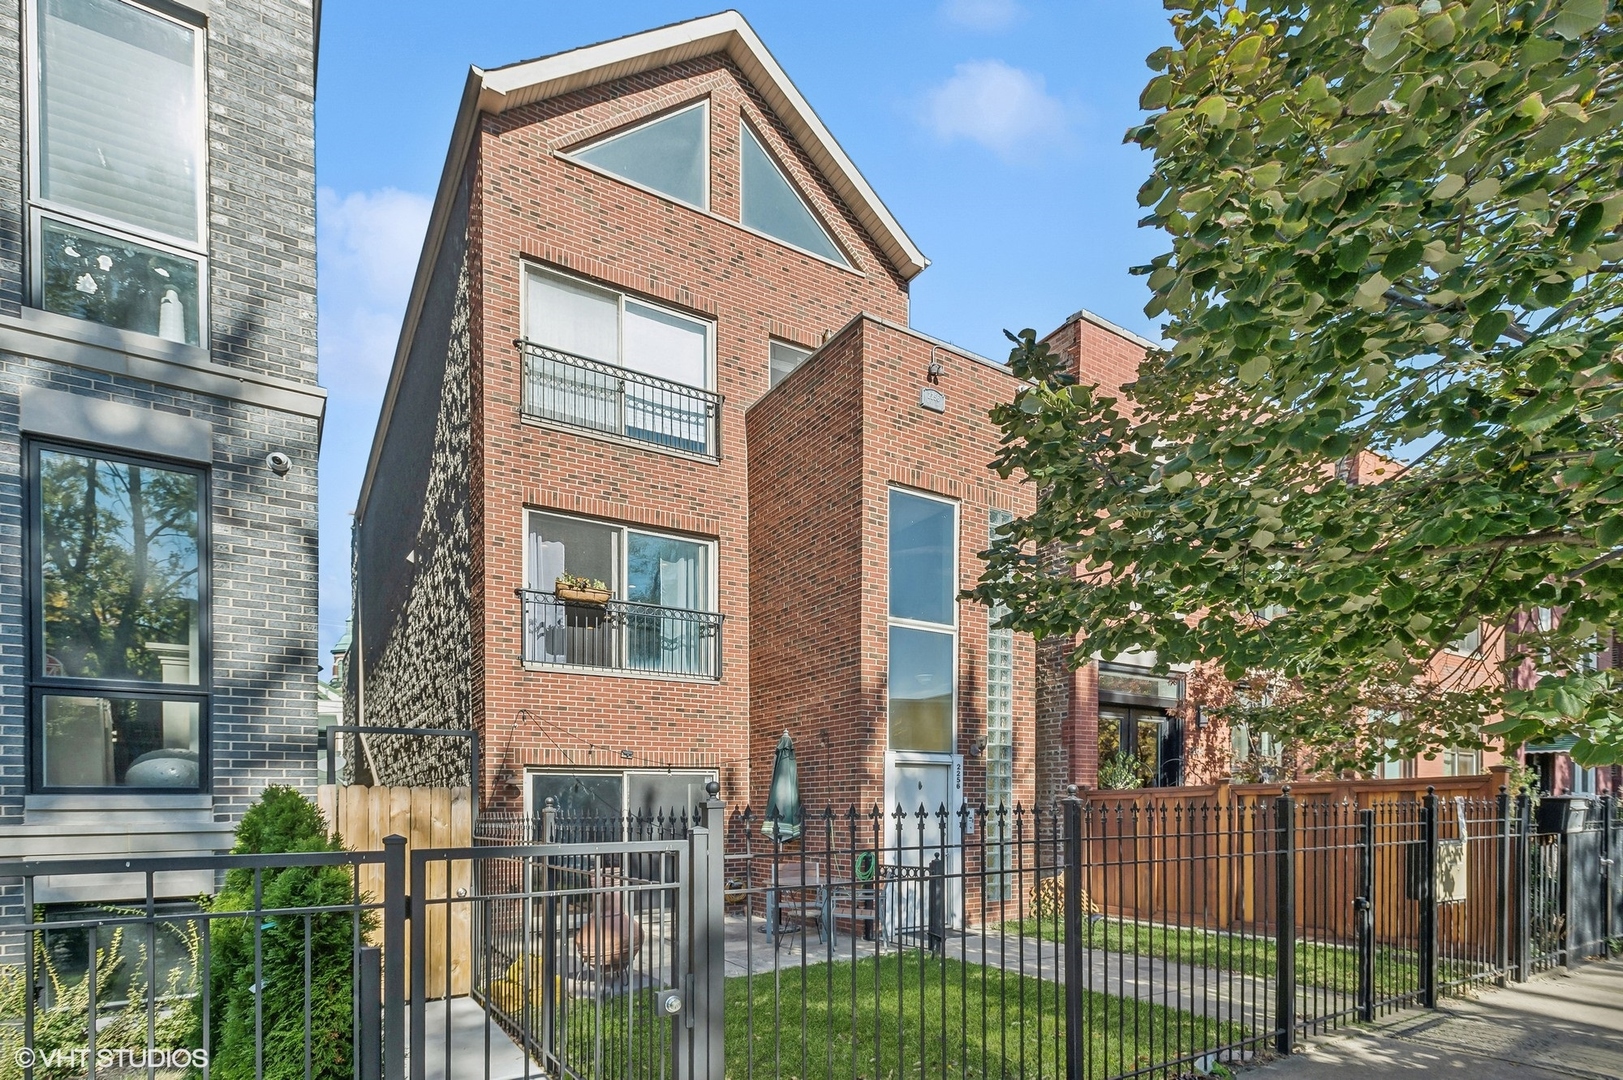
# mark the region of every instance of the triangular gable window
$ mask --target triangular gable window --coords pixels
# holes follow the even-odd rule
[[[772,159],[748,125],[742,124],[742,222],[745,226],[842,265],[849,263],[798,192]]]
[[[566,156],[684,203],[703,209],[707,204],[708,134],[708,110],[704,101],[677,112],[666,115],[614,135]]]

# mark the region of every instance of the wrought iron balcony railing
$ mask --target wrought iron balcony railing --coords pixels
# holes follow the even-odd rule
[[[519,590],[523,609],[523,660],[527,663],[555,664],[581,668],[720,678],[722,614],[615,600],[598,605],[565,601],[550,592]]]
[[[714,458],[718,456],[721,394],[519,340],[515,343],[523,355],[523,385],[522,410],[526,416],[621,436],[660,447]]]

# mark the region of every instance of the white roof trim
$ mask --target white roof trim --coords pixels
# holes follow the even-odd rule
[[[470,68],[411,291],[356,508],[357,519],[364,522],[375,476],[422,305],[470,148],[478,130],[480,113],[499,114],[510,108],[705,55],[724,51],[750,80],[906,280],[912,278],[929,264],[855,167],[740,13],[729,11],[497,69]]]
[[[1084,308],[1077,311],[1063,321],[1049,336],[1073,322],[1080,320],[1088,322],[1115,335],[1133,343],[1147,350],[1156,350],[1162,348],[1162,346],[1146,338]]]
[[[905,279],[914,277],[930,263],[893,217],[741,14],[729,11],[485,72],[480,110],[494,113],[713,53],[726,53],[739,67]]]

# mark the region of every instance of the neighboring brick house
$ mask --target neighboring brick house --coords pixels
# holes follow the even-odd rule
[[[986,469],[999,440],[986,411],[1018,388],[1006,368],[908,329],[908,283],[927,264],[741,16],[729,12],[468,77],[357,510],[351,714],[366,725],[475,727],[482,733],[484,809],[517,810],[553,796],[569,811],[632,812],[686,805],[713,776],[730,804],[763,807],[777,737],[792,734],[807,807],[1033,801],[1032,643],[1007,631],[989,632],[989,611],[957,597],[975,582],[993,527],[1030,509],[1031,491]],[[359,774],[390,783],[465,781],[459,745],[367,734],[353,754]]]
[[[1076,642],[1054,637],[1037,644],[1037,684],[1040,776],[1066,776],[1074,783],[1097,786],[1100,762],[1121,751],[1137,757],[1152,786],[1207,782],[1237,773],[1241,761],[1254,755],[1244,774],[1283,775],[1288,764],[1270,740],[1222,724],[1206,714],[1207,698],[1226,700],[1232,692],[1225,682],[1219,693],[1211,693],[1221,678],[1208,670],[1158,670],[1153,654],[1125,655],[1072,668],[1066,661]],[[1086,310],[1081,309],[1043,339],[1080,381],[1116,392],[1136,378],[1140,362],[1153,343]],[[1469,688],[1500,677],[1506,635],[1478,628],[1436,655],[1431,666],[1432,680],[1440,685]],[[1394,760],[1383,765],[1379,776],[1397,778],[1479,774],[1502,759],[1498,752],[1473,749],[1447,750],[1430,759]],[[1337,479],[1349,484],[1380,483],[1387,461],[1367,452],[1349,459]]]
[[[309,0],[30,0],[0,19],[0,373],[0,608],[0,857],[190,853],[228,848],[234,821],[268,784],[313,781],[317,611],[316,466],[325,395],[317,385],[313,117],[316,15]],[[38,901],[139,897],[142,881],[40,881]],[[213,888],[213,874],[160,876],[159,892],[185,898]]]

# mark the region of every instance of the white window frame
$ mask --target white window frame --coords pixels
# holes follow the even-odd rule
[[[646,299],[577,275],[565,273],[530,259],[520,259],[520,320],[521,333],[525,341],[542,348],[553,349],[552,345],[531,336],[528,278],[531,274],[554,278],[575,287],[589,289],[617,299],[617,340],[616,359],[607,362],[627,370],[638,370],[625,365],[624,348],[626,308],[627,301],[645,306],[704,327],[706,340],[705,384],[695,388],[713,393],[717,391],[717,325],[715,320],[703,318],[659,302]]]
[[[672,766],[668,769],[643,766],[624,768],[602,768],[543,765],[524,768],[523,798],[526,817],[533,818],[541,813],[541,807],[534,806],[532,777],[539,775],[582,776],[586,775],[619,777],[621,783],[620,812],[622,818],[630,813],[628,795],[628,779],[635,775],[665,775],[673,773],[693,773],[705,775],[708,781],[719,781],[719,773],[715,768]]]
[[[41,197],[41,156],[39,144],[42,69],[38,38],[41,0],[24,0],[23,14],[26,69],[23,88],[28,129],[26,163],[29,242],[29,305],[42,309],[44,288],[41,243],[42,218],[48,216],[63,223],[158,249],[198,263],[198,322],[200,347],[208,348],[209,335],[208,212],[210,167],[208,151],[207,25],[200,15],[196,21],[180,18],[168,11],[127,0],[114,1],[185,28],[193,34],[199,145],[196,150],[199,170],[196,212],[198,238],[195,242],[109,218],[104,215]],[[111,327],[122,332],[139,333],[120,327]]]
[[[749,233],[835,267],[854,272],[860,272],[850,254],[818,209],[803,191],[772,146],[745,114],[741,114],[738,159],[738,226]],[[786,239],[747,225],[744,220],[744,205],[747,197],[744,180],[744,156],[742,145],[746,133],[754,138],[765,154],[823,232],[843,261],[838,261],[800,246]]]
[[[960,615],[957,586],[960,572],[959,548],[962,524],[962,509],[960,501],[917,489],[893,484],[886,487],[886,550],[887,562],[886,589],[886,747],[889,752],[907,760],[944,762],[956,758],[959,732],[959,686],[961,682],[961,660],[959,650]],[[890,499],[893,491],[951,506],[953,510],[950,581],[953,587],[950,609],[953,618],[950,625],[892,616],[889,610],[889,592],[891,581],[890,552]],[[896,627],[941,634],[949,637],[951,644],[952,668],[952,697],[948,751],[903,750],[890,746],[889,683],[890,659],[890,630]]]
[[[611,529],[615,534],[612,568],[616,580],[608,582],[616,601],[628,602],[625,594],[628,582],[629,535],[633,533],[649,537],[702,545],[707,548],[706,606],[689,610],[712,614],[719,614],[718,542],[712,539],[659,531],[627,523],[574,515],[537,507],[530,507],[525,509],[523,538],[521,542],[523,580],[527,591],[551,592],[550,588],[540,588],[533,582],[528,537],[532,529],[532,518],[540,516],[579,522]]]
[[[1481,651],[1483,638],[1483,621],[1477,618],[1473,628],[1447,644],[1446,649],[1453,654],[1467,657],[1476,655]]]
[[[796,372],[817,352],[817,348],[805,346],[781,337],[768,337],[768,365],[769,389],[773,388]],[[774,382],[772,378],[772,352],[774,347],[778,347],[790,349],[804,353],[790,370],[782,378]]]
[[[665,111],[627,126],[619,128],[559,152],[559,156],[578,166],[611,180],[631,187],[673,204],[710,213],[713,167],[710,99],[706,97],[689,104]],[[704,111],[703,134],[703,153],[704,161],[702,202],[696,205],[631,179],[579,158],[579,154],[657,123],[695,109]]]
[[[1480,748],[1473,749],[1469,748],[1449,747],[1443,750],[1441,756],[1443,765],[1444,775],[1450,777],[1479,775],[1482,770],[1482,752]],[[1460,771],[1461,761],[1469,763],[1470,771]]]

